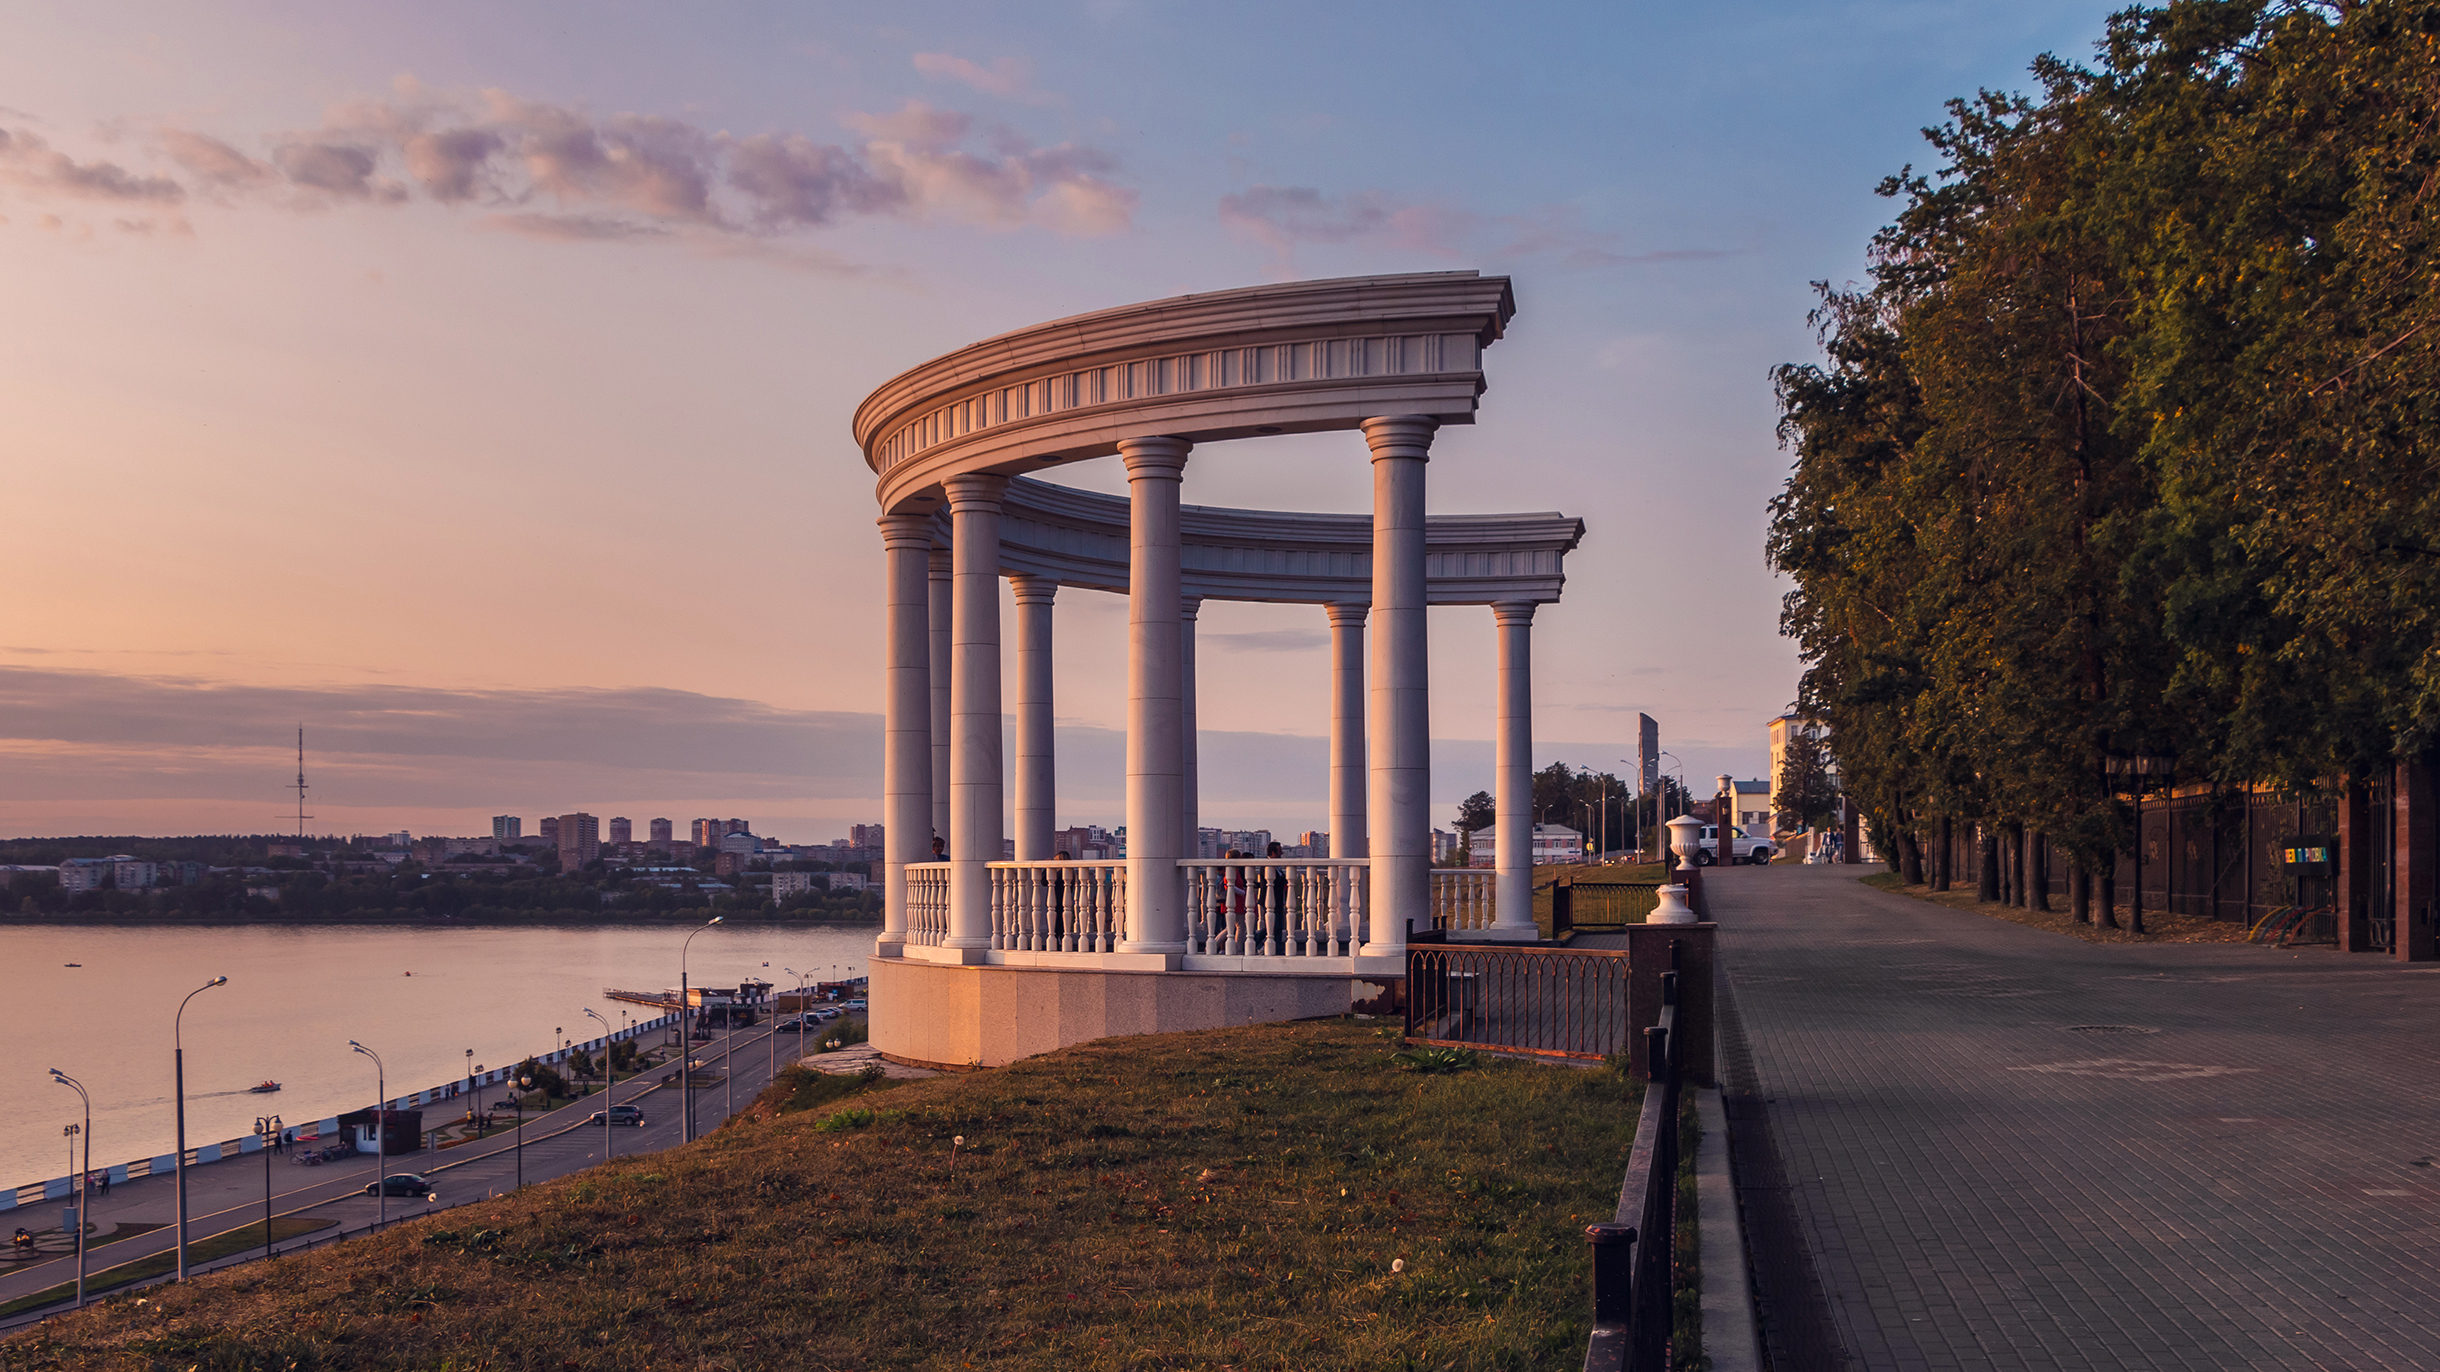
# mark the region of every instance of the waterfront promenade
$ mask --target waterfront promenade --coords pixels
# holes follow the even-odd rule
[[[678,1087],[661,1081],[678,1070],[674,1061],[525,1125],[521,1173],[528,1184],[572,1173],[602,1161],[604,1130],[583,1121],[610,1100],[642,1108],[647,1124],[611,1128],[611,1151],[622,1157],[674,1147],[683,1139]],[[293,1154],[270,1159],[273,1213],[333,1224],[279,1245],[283,1252],[359,1234],[378,1217],[379,1201],[360,1192],[380,1174],[370,1153],[318,1166],[297,1166]],[[387,1213],[393,1222],[506,1193],[516,1187],[521,1163],[515,1129],[468,1144],[390,1156],[385,1171],[429,1176],[440,1200],[391,1196]],[[696,1045],[696,1057],[715,1074],[734,1058],[734,1081],[713,1076],[696,1088],[698,1131],[709,1134],[735,1109],[743,1110],[770,1080],[767,1059],[782,1068],[797,1060],[800,1035],[782,1032],[773,1044],[760,1026]],[[90,1272],[172,1250],[176,1209],[173,1173],[118,1184],[93,1204],[93,1220],[107,1231],[123,1224],[163,1226],[116,1242],[105,1232],[87,1240]],[[263,1219],[265,1168],[261,1153],[188,1169],[190,1247]],[[0,1269],[0,1305],[75,1279],[74,1248],[59,1235],[60,1202],[16,1209],[5,1225],[43,1229],[43,1260]],[[197,1271],[261,1258],[257,1247],[213,1264],[190,1264]],[[32,1312],[0,1321],[5,1329],[38,1317]]]
[[[1708,872],[1729,1000],[1727,1074],[1740,1180],[1780,1369],[2421,1368],[2440,1366],[2440,1314],[2429,1301],[2440,1231],[2440,970],[2320,949],[2280,950],[2247,945],[2097,945],[1880,891],[1856,880],[1876,868],[1783,866]],[[1802,1238],[1802,1262],[1770,1251],[1778,1216]],[[1844,1353],[1794,1346],[1827,1327]]]

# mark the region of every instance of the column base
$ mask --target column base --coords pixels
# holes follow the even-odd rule
[[[954,947],[944,944],[933,946],[910,945],[904,948],[901,955],[904,960],[950,965],[980,965],[986,962],[991,950],[987,947]]]
[[[905,945],[903,934],[884,934],[876,938],[873,955],[877,957],[896,958],[902,956]]]
[[[1539,927],[1530,924],[1519,926],[1495,924],[1488,928],[1475,931],[1476,936],[1485,941],[1498,942],[1535,942],[1541,939]]]
[[[1157,943],[1149,942],[1121,941],[1115,950],[1122,954],[1176,956],[1182,956],[1189,951],[1185,941]]]

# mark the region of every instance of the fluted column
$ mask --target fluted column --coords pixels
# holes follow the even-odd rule
[[[1367,857],[1368,853],[1365,800],[1366,770],[1364,628],[1369,606],[1358,604],[1331,604],[1324,607],[1331,627],[1331,672],[1330,768],[1328,806],[1330,859]]]
[[[1407,919],[1427,924],[1430,909],[1428,647],[1426,616],[1425,471],[1436,421],[1423,415],[1371,418],[1362,425],[1371,453],[1375,480],[1372,549],[1374,631],[1370,691],[1368,799],[1371,935],[1366,954],[1403,955]]]
[[[1042,576],[1011,576],[1018,623],[1017,776],[1015,812],[1015,854],[1019,860],[1042,861],[1052,858],[1056,803],[1053,692],[1053,602],[1058,583]]]
[[[1161,437],[1122,441],[1118,446],[1128,472],[1130,499],[1129,657],[1127,765],[1127,936],[1119,951],[1171,954],[1185,951],[1184,891],[1176,860],[1184,855],[1178,830],[1183,819],[1183,724],[1179,496],[1183,468],[1191,446],[1183,439]]]
[[[949,932],[942,947],[975,952],[990,947],[990,876],[986,864],[1003,859],[1002,681],[999,610],[1000,497],[1007,478],[983,474],[962,474],[945,481],[953,522],[954,591],[950,858],[952,863]]]
[[[1181,711],[1181,817],[1183,845],[1181,856],[1199,856],[1199,747],[1196,696],[1197,692],[1196,636],[1201,598],[1181,596],[1180,617],[1181,666],[1180,689]]]
[[[952,633],[954,599],[954,560],[950,547],[934,546],[928,564],[932,767],[930,832],[921,841],[928,861],[933,835],[946,842],[951,829],[951,715],[953,670]]]
[[[1496,850],[1495,921],[1488,933],[1495,939],[1529,941],[1539,937],[1532,910],[1533,825],[1532,814],[1532,701],[1530,667],[1530,632],[1535,606],[1532,602],[1499,602],[1492,606],[1498,633],[1498,722],[1495,764]]]
[[[928,579],[931,521],[930,515],[890,515],[879,519],[885,546],[885,694],[884,875],[885,924],[876,951],[894,957],[904,945],[907,928],[906,865],[928,860],[932,780]]]

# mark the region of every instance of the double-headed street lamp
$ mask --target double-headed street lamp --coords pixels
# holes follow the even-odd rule
[[[354,1053],[369,1057],[376,1063],[377,1079],[377,1098],[374,1112],[375,1120],[377,1171],[375,1189],[377,1196],[377,1228],[386,1226],[387,1175],[386,1170],[386,1072],[379,1055],[356,1041],[350,1039],[349,1044]]]
[[[54,1081],[76,1090],[83,1102],[85,1119],[81,1128],[72,1127],[83,1143],[83,1166],[77,1169],[77,1267],[75,1308],[81,1309],[85,1302],[87,1233],[91,1227],[89,1219],[90,1183],[90,1097],[84,1085],[54,1067],[48,1073]]]
[[[602,1110],[604,1131],[604,1160],[608,1162],[612,1151],[611,1111],[615,1103],[615,1074],[610,1064],[610,1047],[615,1041],[611,1036],[611,1026],[605,1017],[588,1007],[582,1013],[600,1023],[605,1031],[605,1043],[601,1066],[605,1082],[604,1104]]]
[[[276,1114],[257,1118],[256,1131],[262,1139],[265,1162],[265,1197],[264,1201],[265,1257],[271,1257],[274,1252],[272,1244],[272,1186],[271,1157],[281,1136],[283,1125],[281,1117]]]
[[[705,930],[722,922],[722,916],[714,916],[704,925],[691,932],[682,943],[681,958],[681,1002],[680,1006],[681,1058],[681,1096],[683,1117],[682,1140],[691,1142],[695,1138],[694,1119],[694,1104],[691,1092],[692,1023],[690,986],[686,964],[687,953],[693,938]]]
[[[217,976],[182,999],[173,1023],[176,1138],[175,1186],[176,1190],[176,1276],[181,1282],[188,1278],[188,1196],[183,1079],[182,1017],[188,1002],[204,991],[226,984],[229,979],[225,975]]]

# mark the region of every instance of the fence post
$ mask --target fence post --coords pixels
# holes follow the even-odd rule
[[[1593,1327],[1585,1364],[1586,1372],[1624,1372],[1631,1345],[1631,1330],[1636,1229],[1631,1226],[1612,1224],[1587,1225],[1586,1236],[1592,1251],[1593,1277]]]

